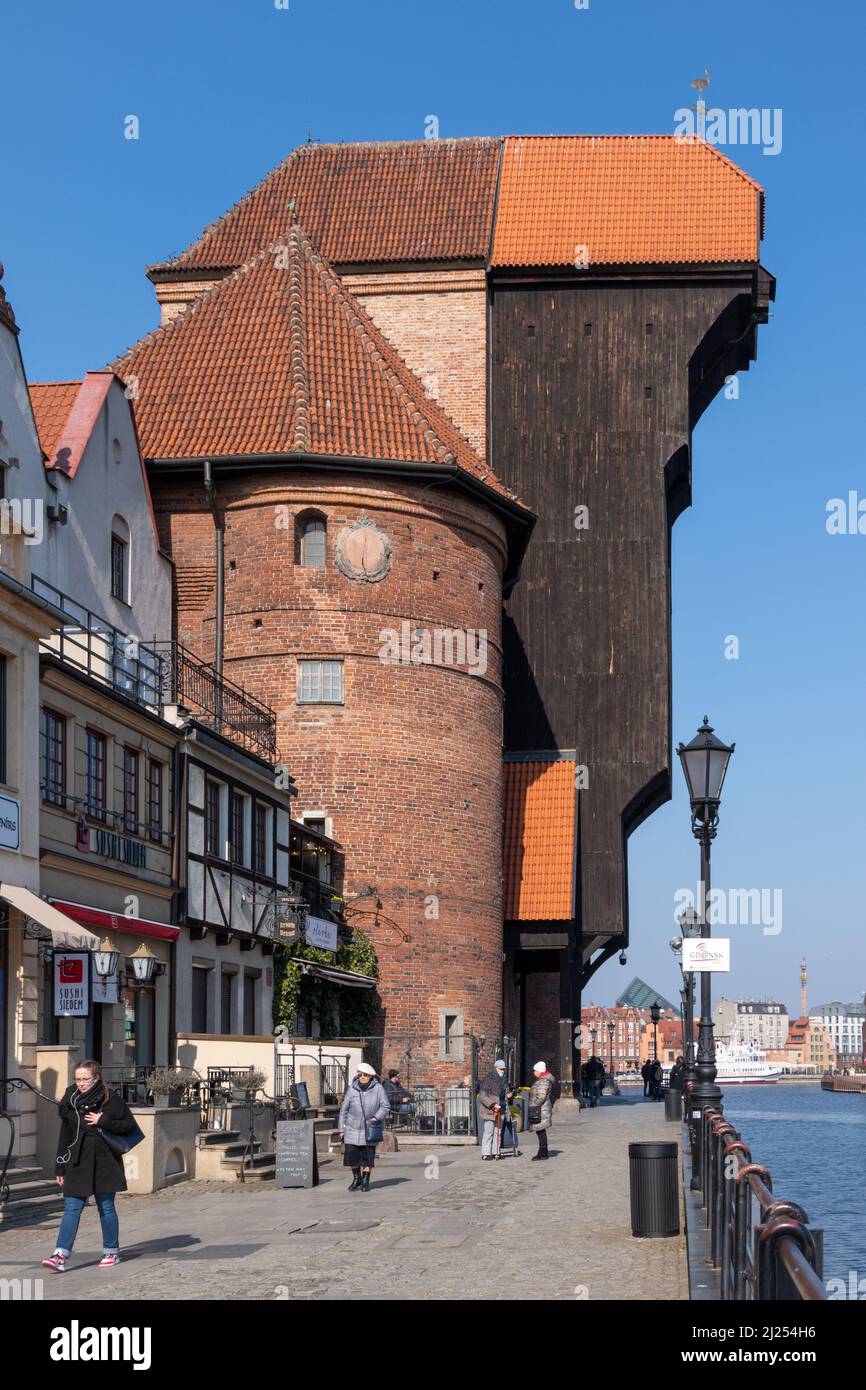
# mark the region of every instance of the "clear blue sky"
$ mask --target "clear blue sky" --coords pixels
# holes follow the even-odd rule
[[[737,402],[718,398],[695,432],[693,505],[674,532],[674,735],[687,740],[706,711],[723,737],[737,740],[715,853],[715,883],[721,887],[783,889],[783,930],[775,937],[749,926],[732,928],[735,970],[723,986],[728,994],[772,993],[795,1006],[799,958],[809,958],[811,1001],[862,994],[866,981],[864,933],[864,579],[866,536],[827,536],[824,513],[828,498],[866,491],[862,421],[863,373],[864,105],[853,71],[864,49],[866,8],[857,0],[815,6],[805,0],[730,0],[722,7],[665,0],[595,0],[582,12],[569,0],[339,0],[292,0],[286,12],[267,0],[152,0],[146,5],[10,0],[4,5],[0,251],[32,381],[78,375],[103,364],[157,322],[145,265],[176,252],[311,133],[317,140],[421,138],[427,115],[438,115],[442,136],[512,132],[666,132],[694,95],[688,81],[712,66],[711,105],[783,109],[783,150],[773,157],[750,145],[725,150],[767,187],[766,266],[779,278],[779,298]],[[696,881],[697,857],[677,767],[676,796],[631,841],[632,947],[625,971],[613,962],[597,975],[588,994],[607,1003],[635,972],[673,997],[679,976],[668,948],[674,891]],[[132,113],[140,118],[140,141],[123,139],[123,120]],[[723,659],[727,634],[740,637],[740,660]]]

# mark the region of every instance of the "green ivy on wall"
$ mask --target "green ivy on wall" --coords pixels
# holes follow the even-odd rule
[[[300,962],[305,961],[339,968],[378,978],[377,956],[371,940],[361,928],[355,928],[348,940],[338,942],[336,958],[329,952],[302,942],[290,946],[275,944],[273,1014],[274,1028],[284,1025],[293,1032],[297,1015],[311,1010],[319,1017],[321,1037],[334,1037],[337,1031],[337,994],[340,990],[339,1031],[344,1038],[364,1036],[372,1033],[379,1011],[378,990],[348,989],[303,973]]]

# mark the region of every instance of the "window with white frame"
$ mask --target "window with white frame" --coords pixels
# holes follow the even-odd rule
[[[298,703],[310,704],[329,703],[340,704],[344,703],[344,669],[342,661],[309,661],[303,660],[298,662]]]

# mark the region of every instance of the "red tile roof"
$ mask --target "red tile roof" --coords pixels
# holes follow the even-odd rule
[[[29,391],[38,433],[43,450],[47,457],[49,467],[55,466],[58,445],[62,431],[81,385],[81,381],[62,381],[64,382],[29,383]]]
[[[474,138],[367,144],[307,145],[296,150],[179,256],[151,270],[192,270],[237,268],[291,228],[294,214],[324,256],[333,263],[487,260],[489,249],[500,139]]]
[[[580,249],[585,247],[588,265],[710,263],[758,261],[763,199],[761,187],[714,147],[696,139],[668,136],[592,136],[508,137],[501,174],[492,262],[494,266],[574,266]]]
[[[516,761],[509,759],[505,764],[504,874],[504,917],[508,920],[536,921],[567,920],[573,918],[575,814],[575,762],[569,759]]]
[[[150,269],[154,279],[236,269],[290,229],[294,214],[329,261],[342,265],[489,260],[496,266],[574,266],[577,247],[586,246],[590,265],[724,263],[757,262],[763,222],[763,190],[718,149],[700,140],[673,136],[579,136],[567,135],[304,146],[294,152],[179,256]]]
[[[114,378],[111,371],[88,371],[81,382],[30,384],[30,391],[42,444],[47,457],[46,468],[56,468],[74,479]],[[44,435],[40,415],[44,423]]]
[[[146,337],[113,365],[124,381],[136,380],[135,413],[143,455],[150,460],[271,454],[345,457],[416,463],[453,463],[505,496],[512,498],[438,405],[425,394],[423,387],[313,245],[299,226],[200,297],[183,314]]]

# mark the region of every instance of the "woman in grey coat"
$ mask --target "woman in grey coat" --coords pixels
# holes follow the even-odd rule
[[[528,1098],[529,1129],[537,1134],[538,1150],[531,1161],[546,1160],[549,1156],[548,1152],[547,1131],[552,1124],[554,1078],[547,1069],[545,1061],[538,1061],[533,1068],[534,1078]]]
[[[356,1076],[347,1090],[341,1105],[338,1126],[344,1142],[344,1166],[352,1168],[354,1178],[348,1190],[369,1191],[371,1170],[375,1162],[375,1146],[381,1136],[381,1127],[391,1108],[389,1099],[372,1066],[362,1062],[358,1067]],[[378,1132],[378,1137],[370,1137]]]

